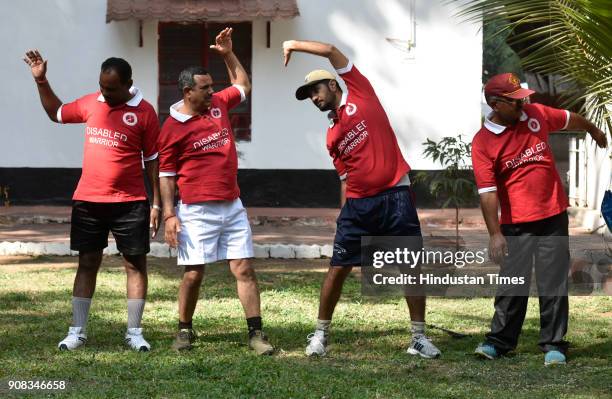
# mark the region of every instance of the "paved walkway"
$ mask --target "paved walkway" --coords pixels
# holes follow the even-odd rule
[[[335,221],[339,210],[330,208],[254,208],[247,208],[257,250],[261,256],[317,257],[330,255],[335,230]],[[0,255],[33,254],[69,254],[70,206],[12,206],[0,208]],[[424,237],[455,236],[455,211],[451,209],[418,209]],[[460,234],[466,242],[471,244],[486,245],[488,238],[485,225],[479,209],[475,208],[460,209]],[[163,241],[163,227],[152,245],[152,256],[165,256],[171,253]],[[572,228],[571,235],[581,237],[586,242],[598,239],[579,228]],[[117,251],[110,248],[110,253]]]
[[[332,241],[335,231],[335,220],[340,210],[328,208],[248,208],[248,213],[256,243],[315,244],[327,244]],[[14,206],[0,208],[0,241],[45,242],[64,242],[69,240],[70,222],[70,207],[50,206]],[[449,231],[445,234],[454,233],[454,210],[423,209],[419,211],[424,234],[435,231]],[[463,209],[460,214],[462,221],[460,230],[473,232],[479,230],[484,233],[485,228],[479,209]],[[163,227],[155,241],[163,241]]]

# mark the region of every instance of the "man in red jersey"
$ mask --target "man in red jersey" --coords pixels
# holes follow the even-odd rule
[[[361,236],[410,236],[421,237],[420,223],[410,192],[409,167],[402,155],[395,135],[385,111],[368,79],[333,45],[318,42],[289,40],[283,43],[286,67],[293,52],[303,52],[327,58],[347,85],[348,92],[344,94],[333,73],[322,70],[313,71],[306,76],[306,83],[296,90],[297,100],[311,99],[314,105],[322,111],[329,111],[330,126],[327,132],[327,148],[341,180],[343,207],[338,218],[333,254],[326,278],[321,289],[320,302],[316,330],[308,337],[307,356],[322,356],[326,354],[330,326],[333,313],[341,294],[343,284],[353,266],[361,266]],[[438,357],[440,352],[425,335],[425,295],[411,295],[406,297],[412,323],[412,339],[407,353],[428,358]]]
[[[226,28],[217,35],[215,44],[210,47],[220,54],[225,61],[232,86],[217,93],[213,92],[213,79],[203,67],[190,67],[181,72],[178,85],[184,99],[170,107],[170,116],[164,124],[159,140],[161,189],[165,224],[165,238],[169,245],[178,248],[178,265],[184,266],[184,275],[179,291],[179,318],[178,333],[172,347],[177,350],[191,349],[196,336],[193,328],[192,321],[206,264],[227,259],[231,271],[236,278],[238,295],[246,315],[250,348],[260,355],[271,354],[273,349],[262,330],[262,321],[260,313],[260,297],[256,277],[249,258],[253,257],[252,237],[247,214],[239,197],[240,193],[237,182],[237,153],[228,111],[244,101],[251,88],[249,77],[232,50],[231,28]],[[174,197],[176,185],[178,187],[180,200],[175,212]]]
[[[46,62],[37,50],[27,52],[24,60],[30,67],[37,86],[43,107],[52,121],[62,123],[86,123],[82,174],[73,197],[70,240],[72,250],[79,251],[79,262],[73,290],[73,322],[67,337],[58,344],[59,350],[74,350],[86,342],[86,326],[92,297],[95,289],[97,273],[101,264],[103,250],[108,244],[109,231],[113,233],[118,249],[122,254],[127,275],[128,320],[125,341],[133,350],[146,351],[150,349],[149,343],[143,338],[141,324],[147,289],[146,255],[149,251],[149,228],[153,227],[153,237],[159,225],[160,203],[156,141],[159,133],[159,123],[153,107],[143,99],[142,93],[132,85],[131,67],[124,59],[110,58],[102,63],[99,81],[100,91],[65,104],[55,95],[46,78]],[[143,159],[154,197],[151,209],[146,196],[142,170]]]
[[[540,348],[545,354],[545,364],[565,364],[568,344],[564,339],[567,329],[569,309],[567,291],[569,264],[568,216],[566,211],[568,201],[556,168],[548,140],[549,133],[566,129],[587,131],[601,148],[608,146],[606,136],[601,130],[578,114],[537,104],[526,104],[527,97],[535,92],[521,87],[517,76],[510,73],[493,76],[485,86],[485,98],[493,111],[485,118],[484,125],[475,136],[472,143],[472,161],[483,214],[490,237],[489,251],[492,260],[501,264],[500,277],[517,277],[525,283],[514,286],[500,286],[495,301],[495,313],[485,341],[477,347],[476,353],[484,358],[494,359],[516,348],[527,308],[530,280],[535,258],[535,268],[540,307]],[[498,220],[498,204],[501,208],[501,220]]]

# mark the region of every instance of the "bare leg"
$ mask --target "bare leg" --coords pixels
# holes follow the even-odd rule
[[[321,289],[318,319],[323,320],[331,320],[337,303],[341,295],[343,285],[346,278],[350,273],[353,266],[347,267],[330,266],[327,274]]]
[[[184,322],[188,322],[192,321],[199,295],[201,285],[204,274],[204,265],[185,266],[183,278],[179,290],[179,321]]]
[[[256,276],[249,259],[233,259],[228,261],[231,271],[236,279],[238,296],[244,310],[246,318],[256,317],[260,316],[260,296]]]
[[[73,291],[73,296],[83,298],[92,298],[95,290],[97,275],[102,259],[102,250],[84,253],[79,251],[79,260],[78,267],[74,282]]]
[[[425,322],[426,296],[406,296],[405,298],[408,306],[410,315],[411,321],[421,322]]]
[[[127,276],[127,299],[145,299],[147,291],[148,281],[146,263],[146,254],[133,256],[124,255],[124,266]]]

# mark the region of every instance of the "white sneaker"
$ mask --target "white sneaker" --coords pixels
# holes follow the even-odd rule
[[[423,334],[414,335],[411,341],[409,348],[407,349],[407,353],[413,355],[418,355],[424,358],[430,359],[439,357],[441,354],[440,350]]]
[[[85,344],[87,340],[87,337],[85,331],[82,327],[69,327],[69,331],[67,336],[58,344],[58,350],[74,350],[81,346]]]
[[[137,351],[144,352],[149,351],[151,347],[149,343],[145,340],[142,334],[142,328],[128,328],[125,337],[125,343],[131,348]]]
[[[307,356],[326,356],[327,339],[323,330],[316,330],[315,332],[310,334],[307,336],[308,344],[306,348],[305,352]]]

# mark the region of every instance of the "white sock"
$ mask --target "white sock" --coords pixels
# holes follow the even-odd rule
[[[127,299],[128,316],[127,327],[130,328],[140,328],[145,304],[145,299]]]
[[[72,302],[73,320],[72,327],[81,327],[83,331],[86,329],[90,307],[92,298],[72,297]]]
[[[411,321],[411,332],[413,336],[422,335],[426,334],[425,333],[425,322]]]

